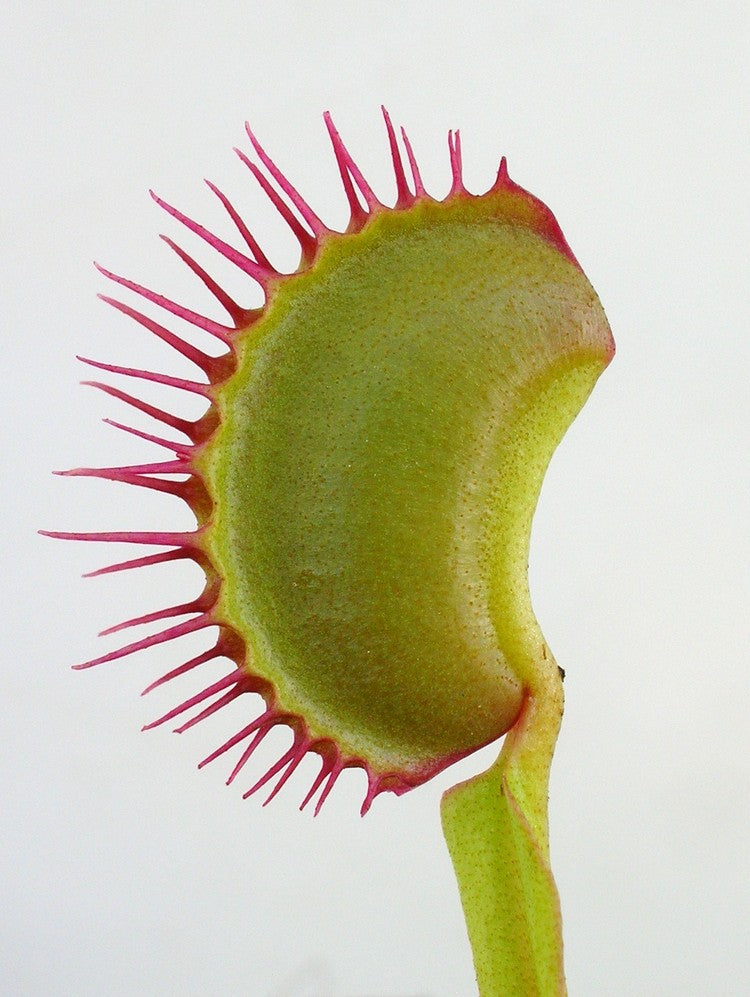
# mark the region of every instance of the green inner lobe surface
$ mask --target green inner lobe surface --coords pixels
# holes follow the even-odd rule
[[[280,283],[264,315],[239,343],[239,371],[217,394],[222,424],[206,455],[205,469],[216,507],[210,531],[211,553],[224,579],[220,611],[247,642],[252,669],[274,682],[282,708],[304,715],[314,736],[331,736],[346,753],[365,758],[376,771],[400,771],[417,776],[500,735],[513,723],[524,692],[513,661],[519,626],[497,612],[531,615],[526,584],[527,536],[542,474],[555,445],[605,365],[605,319],[590,284],[572,263],[534,231],[492,219],[484,202],[466,200],[445,204],[421,204],[407,212],[381,214],[357,235],[331,238],[311,270]],[[527,425],[538,396],[545,406],[527,439],[513,440],[513,425]],[[541,469],[530,489],[517,467],[532,455]],[[496,594],[509,587],[519,595],[516,606]]]

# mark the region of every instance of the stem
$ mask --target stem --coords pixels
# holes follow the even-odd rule
[[[516,723],[507,735],[499,757],[489,770],[445,792],[441,809],[443,829],[458,881],[481,997],[561,997],[566,994],[563,966],[560,903],[549,862],[547,807],[549,769],[561,721],[563,704],[562,679],[549,651],[543,644],[543,657]]]

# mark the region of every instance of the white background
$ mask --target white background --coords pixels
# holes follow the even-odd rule
[[[536,613],[566,675],[567,707],[551,786],[551,848],[564,911],[567,975],[572,995],[741,995],[750,977],[748,554],[749,20],[745,3],[231,3],[35,3],[2,14],[2,489],[3,575],[0,992],[11,994],[401,995],[471,995],[473,973],[456,890],[437,821],[441,791],[495,756],[476,757],[401,800],[382,796],[366,819],[358,818],[362,776],[344,777],[317,820],[295,808],[316,767],[305,765],[270,808],[223,786],[227,762],[195,772],[195,763],[235,727],[219,718],[181,737],[138,729],[197,685],[137,697],[147,682],[190,653],[189,642],[76,675],[67,667],[116,645],[94,637],[99,628],[197,592],[198,574],[161,567],[83,583],[78,575],[128,551],[45,541],[35,529],[190,528],[190,517],[172,501],[114,484],[52,478],[50,469],[157,459],[158,451],[100,424],[101,416],[128,417],[124,406],[76,383],[85,374],[73,354],[182,373],[187,370],[141,330],[94,298],[110,289],[89,264],[93,258],[206,311],[212,303],[156,235],[165,230],[195,247],[148,199],[151,186],[231,239],[232,227],[200,179],[207,175],[235,196],[280,268],[294,266],[293,245],[230,148],[241,144],[246,117],[310,201],[333,226],[345,223],[344,201],[320,116],[327,108],[382,199],[394,197],[379,103],[410,131],[430,190],[440,197],[449,189],[446,129],[461,127],[468,187],[486,190],[504,152],[513,178],[549,203],[607,310],[619,352],[553,460],[535,522],[531,574]],[[232,286],[247,299],[247,284],[232,273]]]

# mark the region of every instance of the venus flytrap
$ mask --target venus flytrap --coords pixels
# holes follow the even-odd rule
[[[200,764],[233,752],[232,782],[272,727],[285,724],[292,734],[290,748],[244,792],[247,797],[269,783],[272,799],[309,752],[318,755],[321,767],[301,806],[314,799],[316,813],[345,768],[360,767],[368,777],[363,814],[381,791],[403,793],[480,747],[507,735],[496,765],[443,797],[442,822],[457,875],[482,995],[564,993],[559,905],[550,869],[547,836],[547,779],[563,705],[561,676],[530,607],[527,573],[531,521],[544,474],[555,447],[614,353],[606,316],[548,208],[509,179],[504,159],[488,193],[473,196],[464,187],[459,133],[448,134],[452,187],[442,202],[427,195],[409,140],[384,115],[396,183],[396,204],[383,205],[325,116],[351,216],[345,233],[330,230],[276,166],[248,128],[254,158],[238,153],[300,243],[300,267],[291,275],[277,272],[225,194],[210,183],[246,245],[240,251],[155,195],[158,204],[262,287],[264,306],[248,309],[229,296],[182,247],[165,239],[226,311],[227,322],[218,323],[105,269],[103,275],[224,344],[219,358],[200,351],[149,315],[116,298],[105,299],[187,357],[200,373],[195,381],[87,360],[95,369],[172,386],[206,398],[206,414],[190,422],[107,384],[98,387],[163,425],[168,437],[120,426],[167,449],[169,460],[127,467],[82,468],[64,473],[112,479],[177,495],[191,506],[197,528],[183,533],[53,533],[62,538],[153,545],[161,550],[101,570],[114,571],[189,557],[206,571],[202,595],[111,629],[170,620],[162,630],[79,666],[85,669],[205,628],[219,633],[212,647],[157,679],[150,689],[219,657],[231,661],[230,671],[148,726],[175,721],[182,732],[241,697],[248,703],[248,721]]]

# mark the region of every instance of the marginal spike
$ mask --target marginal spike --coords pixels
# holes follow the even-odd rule
[[[277,774],[295,759],[300,744],[304,744],[304,738],[295,734],[295,740],[291,746],[248,790],[243,793],[243,799],[247,799],[265,785]],[[276,790],[274,791],[263,804],[269,802],[275,794]],[[302,759],[298,758],[296,764]]]
[[[84,670],[100,664],[107,663],[148,648],[211,626],[215,625],[215,621],[208,616],[204,615],[169,628],[156,634],[147,637],[92,660],[72,666],[74,670]]]
[[[178,454],[186,460],[194,449],[193,444],[184,444],[157,436],[118,422],[108,418],[101,420],[106,424],[123,431],[138,438],[155,444]]]
[[[87,468],[83,467],[53,472],[56,476],[86,477],[152,474],[186,474],[193,473],[190,464],[179,458],[175,460],[128,466],[97,468]]]
[[[337,760],[337,752],[330,742],[326,742],[326,751],[319,746],[313,749],[321,756],[321,767],[308,792],[299,807],[300,811],[304,810],[323,782],[329,775]]]
[[[318,816],[321,809],[343,769],[345,767],[341,759],[337,758],[329,773],[325,784],[316,804],[314,811],[314,816]]]
[[[267,805],[273,800],[296,770],[306,755],[309,747],[309,740],[303,737],[298,744],[296,742],[287,754],[293,752],[291,759],[288,762],[285,770],[270,793],[263,802],[263,806]]]
[[[151,683],[142,691],[141,695],[144,696],[154,689],[164,684],[174,678],[184,674],[198,666],[216,658],[222,656],[221,645],[221,637],[214,646],[179,666],[174,668]]]
[[[197,423],[184,419],[148,403],[113,386],[98,381],[82,381],[83,385],[93,387],[127,404],[160,422],[173,428],[187,436],[193,443],[197,442]]]
[[[512,186],[513,184],[509,176],[506,157],[502,156],[500,162],[496,179],[491,189]]]
[[[207,589],[197,598],[187,602],[169,607],[140,616],[110,627],[100,632],[99,636],[105,636],[120,632],[128,628],[156,622],[162,620],[195,613],[205,613],[216,603],[217,590],[215,586],[211,589]]]
[[[143,731],[151,730],[162,724],[171,720],[175,717],[213,695],[224,690],[231,685],[236,685],[242,678],[244,674],[241,668],[236,670],[210,685],[200,692],[190,697],[182,703],[170,710],[158,719],[147,724],[142,727]]]
[[[183,733],[208,717],[212,715],[231,702],[248,691],[243,682],[239,682],[234,687],[190,719],[174,729],[174,733]]]
[[[201,761],[198,767],[201,768],[208,764],[257,731],[276,714],[272,707],[269,707],[253,721],[231,737],[218,748],[213,751]]]
[[[85,573],[83,577],[90,578],[135,568],[144,567],[175,560],[188,559],[197,560],[196,551],[187,548],[181,547],[179,548],[121,562]]]
[[[257,241],[252,234],[239,213],[228,198],[212,181],[205,179],[204,181],[209,188],[218,198],[228,213],[257,262],[271,273],[275,270]]]
[[[299,243],[304,261],[309,261],[314,257],[318,243],[316,236],[310,233],[300,222],[287,204],[256,165],[248,157],[242,150],[235,147],[234,151],[243,163],[251,172],[263,191],[286,223]]]
[[[241,307],[196,261],[193,257],[168,236],[163,234],[159,236],[179,257],[199,279],[229,315],[237,328],[247,324],[247,320],[252,311]]]
[[[380,777],[366,769],[368,784],[366,795],[361,807],[360,813],[363,817],[369,810],[375,797],[381,792]]]
[[[180,498],[192,506],[193,500],[199,496],[204,497],[205,487],[197,483],[194,477],[182,480],[170,480],[132,472],[125,468],[106,468],[102,469],[78,469],[68,472],[54,472],[74,476],[82,476],[120,482],[157,491]]]
[[[78,360],[97,369],[104,370],[108,372],[145,380],[186,391],[206,397],[210,396],[211,385],[179,378],[155,372],[109,364],[83,357],[77,355]]]
[[[319,238],[328,231],[327,227],[268,155],[260,144],[246,121],[245,127],[247,134],[256,153],[265,167],[287,196],[317,238]]]
[[[204,373],[213,380],[212,374],[215,368],[217,359],[206,354],[136,309],[116,299],[100,293],[98,297],[103,301],[137,322],[194,364]]]
[[[345,160],[342,142],[329,114],[325,112],[324,119],[331,141],[337,165],[344,190],[350,209],[350,219],[349,230],[359,231],[369,216],[369,212],[361,203],[355,191],[350,173]]]
[[[249,744],[245,750],[226,781],[227,786],[231,784],[257,748],[273,727],[280,722],[278,717],[272,716],[260,726]]]
[[[385,122],[396,182],[397,194],[396,208],[405,208],[415,201],[407,183],[402,160],[395,133],[390,116],[385,106],[381,105],[381,110]]]
[[[265,290],[270,279],[277,276],[276,271],[271,270],[237,250],[229,244],[212,233],[202,225],[196,222],[161,198],[153,191],[148,191],[153,200],[169,214],[205,241],[214,249],[253,279]]]
[[[452,174],[452,183],[450,194],[453,195],[464,191],[462,172],[462,158],[460,133],[457,129],[455,132],[449,130],[448,137],[448,141],[450,156],[450,163]]]
[[[193,311],[135,282],[120,276],[108,270],[95,262],[95,266],[100,273],[108,279],[129,289],[179,318],[203,330],[223,342],[229,344],[234,329],[223,325],[207,317]]]
[[[419,199],[428,197],[426,190],[423,183],[417,161],[410,141],[404,128],[402,126],[401,134],[407,154],[414,184],[416,198]]]
[[[360,190],[370,212],[377,210],[382,205],[344,144],[333,122],[329,112],[325,112],[324,120],[329,133],[340,169],[346,169]]]
[[[57,539],[82,541],[143,544],[159,546],[176,546],[188,548],[197,547],[198,533],[182,532],[177,533],[169,532],[110,531],[104,532],[77,532],[45,531],[41,530],[39,534]]]
[[[98,636],[107,636],[135,626],[143,625],[167,619],[190,614],[201,611],[194,600],[192,603],[186,603],[170,607],[134,618],[108,628],[100,632]]]

